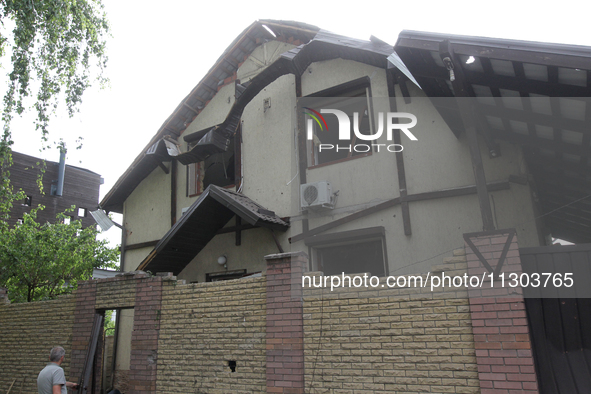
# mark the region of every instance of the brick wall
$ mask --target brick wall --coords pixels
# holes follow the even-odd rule
[[[302,289],[299,285],[302,275],[308,268],[308,256],[304,253],[283,253],[264,257],[267,261],[267,285],[266,292],[267,308],[266,341],[267,345],[266,358],[266,393],[276,393],[297,394],[304,393],[304,373],[303,320]]]
[[[467,291],[431,292],[429,288],[423,289],[409,288],[397,289],[365,288],[361,287],[331,290],[304,289],[305,384],[306,392],[319,393],[371,393],[380,392],[413,393],[421,392],[442,393],[480,393]],[[463,248],[435,269],[445,270],[446,274],[459,274],[467,271]]]
[[[474,329],[476,353],[478,365],[480,384],[483,394],[538,393],[538,388],[526,311],[521,289],[506,287],[485,288],[470,291],[470,307]],[[502,270],[506,275],[511,272],[520,274],[522,271],[517,240],[513,230],[501,230],[488,233],[473,234],[468,236],[475,248],[494,270],[507,243],[506,259],[503,261]],[[468,243],[466,247],[470,275],[480,275],[486,271],[485,267]]]
[[[0,375],[0,392],[6,392],[16,378],[13,392],[34,393],[36,376],[45,363],[51,345],[63,345],[68,353],[64,366],[69,380],[78,381],[87,348],[93,316],[97,309],[134,308],[130,371],[118,371],[116,380],[129,380],[129,393],[303,393],[418,393],[487,393],[536,392],[535,374],[523,299],[513,294],[478,294],[455,288],[433,293],[430,288],[377,288],[301,289],[296,285],[307,265],[304,254],[267,256],[267,275],[231,281],[187,285],[173,277],[149,277],[144,273],[82,283],[75,294],[52,301],[13,305],[0,303],[0,347],[12,356],[0,358]],[[432,269],[431,275],[444,270],[447,275],[480,274],[483,268],[472,251],[467,254],[461,249]],[[487,258],[497,258],[506,238],[496,235],[473,240]],[[521,268],[515,239],[509,248],[507,263],[513,271]]]
[[[131,360],[129,378],[129,386],[134,388],[133,392],[139,394],[155,393],[156,389],[156,365],[158,357],[158,336],[160,327],[162,288],[162,280],[158,277],[144,279],[138,282],[135,294],[134,324],[133,328],[131,348]]]
[[[59,345],[66,349],[66,359],[63,365],[67,380],[76,382],[80,379],[88,350],[94,317],[98,310],[134,307],[136,314],[132,339],[132,359],[129,388],[128,393],[155,393],[157,341],[162,281],[172,278],[150,277],[145,273],[124,275],[113,278],[81,282],[74,294],[60,297],[54,301],[14,304],[5,304],[3,296],[0,305],[0,349],[6,349],[10,356],[0,358],[0,370],[10,373],[0,373],[0,392],[5,392],[15,380],[11,392],[36,393],[36,377],[47,361],[51,347]],[[101,371],[102,341],[99,340],[97,355],[98,362],[94,371]],[[95,387],[100,388],[99,374],[95,374]],[[125,381],[128,375],[125,371]]]
[[[157,393],[265,393],[265,357],[266,277],[257,277],[232,281],[192,284],[186,285],[173,282],[164,283],[162,291],[162,307],[158,348],[157,379]],[[236,369],[233,373],[228,365],[229,361],[236,361]]]
[[[74,312],[73,333],[71,359],[72,361],[72,368],[69,374],[65,374],[67,379],[76,383],[80,380],[86,359],[86,355],[91,335],[95,313],[96,281],[87,281],[79,284],[78,288],[75,294],[76,300],[76,306]]]
[[[49,357],[49,352],[53,346],[63,346],[66,351],[66,359],[62,365],[68,377],[72,364],[71,360],[72,342],[72,328],[74,321],[75,298],[71,296],[62,296],[55,300],[22,304],[13,304],[5,305],[0,302],[0,347],[3,355],[0,360],[0,393],[6,393],[13,382],[11,393],[37,393],[36,380],[38,374],[48,361]]]

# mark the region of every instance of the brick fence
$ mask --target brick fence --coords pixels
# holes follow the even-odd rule
[[[474,290],[470,291],[470,307],[478,367],[481,394],[537,393],[538,389],[530,334],[527,319],[524,299],[519,289],[498,287],[494,289]],[[516,235],[512,231],[503,230],[486,233],[468,234],[467,237],[474,247],[494,270],[503,254],[503,249],[508,248],[503,262],[502,271],[506,273],[513,272],[520,274],[522,271]],[[467,242],[466,246],[469,274],[479,276],[485,273],[485,266]]]
[[[266,256],[267,264],[267,279],[266,298],[267,302],[266,319],[266,387],[267,393],[284,393],[297,394],[304,393],[304,351],[302,288],[294,283],[294,279],[300,280],[308,265],[307,255],[303,253],[284,253]]]
[[[307,257],[304,253],[268,255],[266,275],[225,282],[186,284],[169,275],[151,277],[141,272],[81,283],[75,294],[52,301],[10,305],[5,303],[5,294],[0,288],[0,345],[11,357],[0,358],[0,370],[11,372],[0,374],[0,392],[32,393],[36,392],[35,380],[53,345],[63,345],[67,351],[65,369],[68,380],[78,381],[86,355],[94,315],[106,309],[134,308],[133,330],[130,334],[131,360],[127,393],[328,393],[463,393],[504,394],[516,392],[537,392],[537,383],[523,298],[518,294],[470,291],[456,288],[435,292],[428,288],[405,287],[391,288],[342,288],[334,290],[301,286],[302,274],[312,277],[322,276],[320,272],[306,273]],[[482,262],[468,243],[466,249],[459,249],[432,270],[432,275],[445,270],[447,275],[484,274]],[[503,252],[508,235],[502,232],[471,235],[470,242],[486,259],[494,262]],[[506,269],[517,272],[521,269],[517,241],[514,237],[507,248]]]

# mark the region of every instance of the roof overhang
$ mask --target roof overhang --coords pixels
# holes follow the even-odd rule
[[[463,131],[462,115],[458,109],[459,100],[469,100],[478,126],[478,131],[487,143],[492,156],[498,154],[498,140],[521,146],[529,169],[533,176],[537,198],[540,202],[542,220],[553,236],[578,243],[591,241],[591,47],[448,35],[403,30],[395,47],[396,51],[457,137],[462,139]],[[451,80],[449,68],[453,68],[455,80]]]
[[[264,227],[272,230],[285,231],[289,228],[289,224],[274,213],[266,209],[242,194],[221,187],[210,185],[190,207],[187,211],[163,237],[149,255],[141,263],[137,269],[155,272],[172,272],[177,276],[193,259],[215,236],[228,222],[235,214],[254,227]]]

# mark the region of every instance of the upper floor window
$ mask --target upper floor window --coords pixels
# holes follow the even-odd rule
[[[201,193],[211,184],[223,187],[235,185],[235,138],[232,138],[229,146],[226,152],[214,154],[202,161],[187,165],[187,196],[195,196]]]
[[[87,216],[87,209],[82,207],[78,207],[77,211],[77,215],[79,218],[83,218]]]
[[[357,139],[355,129],[360,135],[373,135],[371,118],[372,111],[369,78],[362,78],[339,86],[316,93],[305,98],[304,121],[304,130],[307,140],[307,153],[308,167],[320,166],[343,161],[353,158],[371,155],[371,145]],[[340,131],[341,121],[336,114],[324,112],[323,110],[336,110],[346,115],[350,135],[350,139],[340,139]]]

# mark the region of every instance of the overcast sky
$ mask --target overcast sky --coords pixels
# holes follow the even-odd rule
[[[412,30],[583,45],[591,46],[591,35],[588,30],[589,3],[580,1],[545,5],[524,1],[491,1],[487,2],[465,1],[363,1],[345,6],[343,2],[281,2],[277,4],[251,1],[226,1],[222,2],[175,0],[167,1],[103,0],[112,31],[107,50],[109,58],[107,73],[111,86],[103,90],[93,89],[84,96],[80,114],[70,120],[65,114],[52,121],[50,138],[56,140],[63,136],[69,146],[74,147],[77,136],[84,136],[84,147],[79,151],[72,149],[68,152],[68,164],[84,167],[101,174],[106,180],[100,191],[102,199],[180,102],[201,79],[229,44],[254,21],[260,19],[294,20],[311,24],[336,33],[366,40],[372,35],[394,45],[401,30]],[[31,119],[26,117],[13,123],[14,150],[54,161],[60,158],[55,150],[40,152],[40,136],[31,125]],[[121,233],[115,228],[108,232],[109,238],[118,244]]]

